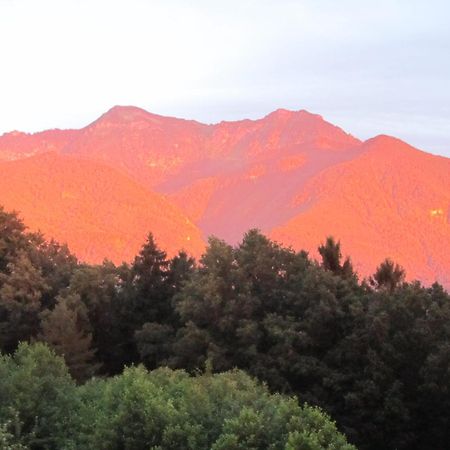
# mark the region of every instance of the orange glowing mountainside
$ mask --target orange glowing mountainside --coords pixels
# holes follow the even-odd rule
[[[341,239],[344,252],[350,254],[361,275],[369,275],[387,255],[404,266],[409,276],[430,283],[437,279],[449,287],[450,259],[446,252],[450,247],[450,160],[421,152],[396,139],[382,136],[363,142],[324,120],[320,116],[303,111],[278,110],[259,120],[246,120],[206,125],[197,122],[155,115],[134,107],[115,107],[82,130],[52,130],[32,135],[15,132],[0,136],[0,157],[2,173],[0,204],[19,210],[32,229],[41,228],[45,234],[67,242],[82,259],[99,262],[105,256],[117,261],[131,258],[146,231],[153,231],[162,247],[173,251],[176,247],[185,248],[198,255],[202,247],[202,240],[212,233],[235,244],[250,227],[257,227],[283,243],[314,252],[318,245],[329,234]],[[70,184],[77,193],[71,204],[65,191],[65,184]],[[58,176],[52,165],[60,165]]]
[[[61,242],[67,242],[72,250],[83,260],[91,262],[101,262],[105,257],[117,263],[131,259],[136,255],[150,230],[164,249],[171,255],[183,248],[188,249],[194,256],[199,256],[204,248],[201,232],[180,210],[161,195],[150,191],[126,176],[106,166],[93,162],[54,153],[47,153],[20,160],[0,163],[0,201],[8,210],[17,209],[31,230],[42,230],[47,237],[52,237]]]
[[[390,257],[402,264],[410,278],[418,279],[429,285],[437,280],[450,287],[450,160],[418,151],[399,140],[385,136],[380,136],[363,143],[364,152],[352,160],[325,170],[307,184],[292,201],[292,207],[300,211],[286,222],[271,230],[271,237],[284,243],[305,248],[317,255],[317,243],[327,234],[338,236],[346,253],[351,255],[359,274],[370,274],[383,258]]]

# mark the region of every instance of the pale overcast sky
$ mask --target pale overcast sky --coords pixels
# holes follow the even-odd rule
[[[395,135],[422,149],[450,156],[450,2],[446,0],[308,0],[173,1],[169,0],[0,0],[0,133],[16,129],[29,132],[50,128],[82,127],[116,104],[139,106],[156,113],[200,120],[206,123],[244,118],[258,118],[277,108],[304,109],[317,113],[363,140],[381,133]]]

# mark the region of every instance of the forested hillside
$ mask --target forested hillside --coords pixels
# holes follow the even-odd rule
[[[28,231],[16,215],[0,208],[0,345],[3,356],[0,360],[0,441],[5,449],[106,448],[140,449],[145,441],[148,448],[281,449],[351,448],[322,413],[285,396],[295,395],[301,403],[318,406],[330,415],[351,443],[361,449],[438,449],[450,446],[450,295],[437,283],[425,288],[418,282],[405,282],[404,269],[390,260],[380,261],[377,271],[369,278],[359,279],[349,258],[342,258],[339,240],[330,237],[318,244],[319,263],[306,253],[281,246],[255,230],[248,231],[236,247],[212,236],[203,256],[197,262],[182,252],[169,258],[158,246],[151,233],[133,262],[116,265],[106,260],[102,265],[81,264],[67,247]],[[265,389],[235,367],[268,385]]]

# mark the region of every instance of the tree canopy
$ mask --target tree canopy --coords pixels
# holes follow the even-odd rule
[[[450,295],[438,284],[426,287],[417,282],[406,282],[403,268],[387,258],[368,280],[359,280],[349,258],[342,259],[341,243],[330,237],[319,247],[320,261],[313,260],[306,252],[283,247],[255,230],[248,231],[235,247],[213,236],[198,263],[183,252],[169,259],[150,234],[134,261],[117,266],[108,261],[98,266],[79,262],[66,247],[29,232],[15,214],[0,209],[0,349],[4,353],[0,366],[0,442],[7,448],[137,448],[147,439],[151,448],[312,448],[330,448],[335,437],[343,449],[347,445],[315,406],[330,415],[351,443],[362,449],[433,449],[450,447]],[[243,384],[270,403],[246,401],[228,414],[230,387]],[[306,423],[320,423],[332,434],[314,435],[299,423],[291,428],[283,410]],[[63,441],[68,438],[66,427],[73,427],[81,441]],[[75,412],[67,418],[55,405],[59,402]],[[186,405],[171,397],[178,390],[186,396]],[[295,396],[312,407],[303,407],[283,395]],[[44,395],[49,400],[43,405],[36,404]],[[72,415],[88,418],[79,424]],[[267,428],[274,441],[268,445]],[[153,400],[141,400],[142,392]],[[154,389],[168,389],[158,395]],[[254,379],[266,384],[263,388]]]
[[[293,398],[270,393],[268,389],[239,370],[214,375],[209,373],[192,377],[185,372],[161,368],[149,373],[143,366],[127,368],[121,375],[106,379],[94,379],[81,386],[76,386],[69,374],[63,360],[42,344],[20,344],[13,356],[0,356],[0,442],[3,449],[67,449],[106,450],[119,449],[140,450],[146,448],[166,450],[190,449],[194,450],[223,449],[307,449],[354,450],[326,414],[314,407],[302,406]]]

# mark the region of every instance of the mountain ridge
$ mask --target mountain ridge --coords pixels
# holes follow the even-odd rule
[[[279,109],[255,120],[247,119],[206,124],[197,121],[163,116],[132,106],[115,106],[80,130],[49,130],[31,135],[18,132],[0,135],[0,159],[3,173],[11,170],[7,164],[49,152],[98,165],[100,172],[111,170],[109,176],[127,180],[164,199],[178,211],[179,217],[186,217],[201,230],[203,239],[212,234],[235,244],[246,230],[256,227],[273,237],[297,248],[303,246],[314,254],[318,244],[330,233],[342,238],[344,250],[355,256],[355,263],[363,276],[373,272],[382,255],[391,257],[407,268],[410,277],[429,283],[435,278],[449,285],[450,264],[440,249],[450,247],[450,180],[450,159],[419,150],[393,136],[381,135],[362,141],[313,113],[303,110],[294,111]],[[411,263],[412,259],[419,261],[421,266]],[[20,195],[16,207],[20,210]],[[395,229],[389,231],[389,221]],[[416,250],[407,251],[408,245]]]

